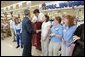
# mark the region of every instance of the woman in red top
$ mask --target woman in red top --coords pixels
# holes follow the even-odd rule
[[[33,12],[35,15],[33,20],[31,20],[35,22],[33,22],[32,26],[33,24],[33,29],[36,30],[41,30],[41,26],[43,21],[45,17],[44,18],[44,14],[39,12],[39,9],[35,9]],[[38,49],[41,49],[41,42],[40,44],[41,36],[41,32],[33,34],[32,42],[32,46],[34,46]],[[34,20],[35,20],[36,21],[34,21]]]

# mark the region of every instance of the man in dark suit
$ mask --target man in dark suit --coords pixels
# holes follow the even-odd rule
[[[23,47],[23,52],[22,56],[31,56],[31,49],[32,45],[31,42],[32,38],[32,34],[35,33],[35,32],[32,27],[30,19],[30,11],[26,9],[24,12],[25,16],[23,19],[22,24],[22,35],[23,43],[24,49]]]
[[[74,35],[77,37],[75,38],[76,40],[74,43],[76,44],[73,52],[73,56],[84,56],[84,24],[82,24],[79,26],[78,27],[75,32]]]

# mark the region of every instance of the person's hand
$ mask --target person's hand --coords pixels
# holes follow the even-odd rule
[[[51,33],[50,36],[54,36],[55,34],[56,33]]]
[[[39,33],[40,31],[41,30],[36,30],[36,33]]]
[[[81,38],[77,36],[73,36],[73,40],[75,43],[75,41],[80,39]]]

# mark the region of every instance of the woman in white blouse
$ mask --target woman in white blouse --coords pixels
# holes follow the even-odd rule
[[[48,51],[49,39],[49,33],[51,25],[51,22],[49,20],[49,16],[47,15],[45,15],[45,19],[43,23],[42,22],[41,35],[41,44],[42,52],[42,56],[48,56]]]

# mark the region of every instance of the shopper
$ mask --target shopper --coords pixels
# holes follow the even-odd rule
[[[30,20],[30,11],[26,9],[24,12],[25,16],[23,19],[22,24],[22,33],[23,45],[24,47],[22,56],[31,56],[32,51],[31,53],[32,42],[31,44],[32,37],[32,33],[36,33],[35,32],[33,29],[31,24],[32,24]]]
[[[3,18],[1,21],[1,38],[3,41],[5,37],[4,36],[3,24]]]
[[[75,32],[76,28],[76,26],[74,24],[74,17],[70,15],[65,15],[63,18],[63,24],[64,22],[63,29],[63,34],[62,45],[61,52],[61,56],[72,56],[72,52],[74,47],[74,44],[72,44],[73,40],[73,33]]]
[[[2,39],[6,38],[7,36],[7,30],[9,27],[7,21],[6,23],[6,19],[3,19],[3,22],[1,24],[2,34],[3,38]]]
[[[49,46],[49,56],[60,56],[60,51],[61,45],[62,33],[63,35],[62,31],[63,33],[63,27],[59,24],[61,23],[61,19],[58,15],[57,18],[56,16],[53,22],[52,29],[51,27],[51,32],[50,37],[51,35],[51,40]]]
[[[17,39],[17,47],[16,48],[19,48],[21,43],[21,49],[23,46],[22,46],[22,41],[21,38],[23,38],[21,36],[22,36],[21,33],[22,33],[22,23],[19,21],[18,17],[15,17],[15,29],[14,30],[15,30],[16,39]],[[21,42],[20,42],[21,41]]]
[[[49,20],[49,16],[47,15],[45,15],[45,19],[43,23],[42,22],[41,35],[41,46],[42,52],[42,56],[48,56],[48,50],[49,42],[50,38],[49,35],[51,24],[51,22]]]
[[[43,22],[45,18],[44,14],[39,11],[39,9],[35,9],[33,12],[34,16],[32,20],[34,22]]]
[[[35,31],[36,30],[41,30],[41,26],[43,21],[45,18],[44,14],[39,11],[39,9],[35,9],[33,12],[35,16],[33,17],[32,22],[33,25],[32,25]],[[41,32],[33,34],[32,39],[32,45],[36,47],[36,48],[40,50],[41,48],[41,41],[40,43],[41,37]]]
[[[15,21],[13,15],[11,14],[12,15],[9,22],[10,22],[10,27],[11,35],[13,39],[13,42],[16,42],[15,32],[14,31]]]
[[[78,27],[74,33],[74,36],[77,36],[75,37],[76,41],[73,43],[75,43],[75,47],[73,52],[73,56],[84,56],[84,24],[82,24],[79,26]]]

